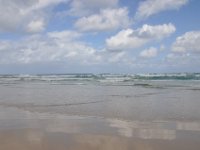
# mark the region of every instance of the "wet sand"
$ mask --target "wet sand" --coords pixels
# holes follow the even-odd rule
[[[199,150],[200,144],[200,122],[195,122],[187,121],[189,122],[177,121],[130,121],[115,119],[110,119],[94,117],[68,116],[59,114],[52,116],[45,114],[31,113],[25,111],[27,118],[13,119],[6,119],[1,118],[0,133],[0,150],[9,150],[13,149],[18,150],[68,150],[91,150],[95,149],[108,150],[158,150],[166,150]],[[14,110],[20,112],[22,110]],[[40,116],[37,120],[38,114]]]
[[[27,129],[25,130],[12,130],[0,132],[0,140],[1,150],[9,150],[13,149],[18,150],[64,150],[90,150],[94,149],[111,150],[159,150],[170,150],[174,149],[179,150],[186,150],[190,149],[195,150],[199,150],[199,140],[186,140],[186,139],[170,141],[160,140],[145,140],[120,137],[112,136],[99,135],[75,134],[53,133],[44,133],[39,130]]]

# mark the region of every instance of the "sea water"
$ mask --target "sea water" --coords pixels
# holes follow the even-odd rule
[[[147,74],[133,75],[101,74],[97,75],[91,74],[77,74],[55,75],[0,75],[0,106],[14,107],[21,108],[31,111],[54,113],[59,113],[71,115],[80,115],[117,118],[130,120],[137,119],[143,120],[182,119],[200,119],[200,113],[199,109],[200,103],[199,99],[200,95],[200,74]]]
[[[86,139],[97,141],[106,141],[111,138],[117,138],[118,142],[125,140],[127,144],[122,143],[117,147],[130,145],[130,149],[138,144],[137,140],[148,145],[149,140],[154,140],[153,145],[151,142],[149,147],[155,149],[161,147],[160,140],[167,141],[162,144],[169,146],[165,148],[178,149],[184,149],[180,143],[186,142],[185,148],[189,148],[198,149],[199,145],[200,135],[200,74],[196,73],[194,74],[182,73],[180,74],[100,74],[96,75],[92,74],[74,74],[52,75],[0,75],[0,131],[19,129],[25,130],[23,134],[37,138],[41,134],[37,134],[39,129],[46,136],[51,133],[53,137],[58,134],[59,137],[65,133],[71,138],[77,135],[76,140],[82,136]],[[30,129],[35,131],[27,134],[25,131],[30,131]],[[14,132],[12,136],[20,136]],[[111,146],[113,141],[110,141]],[[87,140],[84,142],[88,144]]]

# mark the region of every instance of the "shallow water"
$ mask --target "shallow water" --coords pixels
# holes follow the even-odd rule
[[[187,149],[199,149],[200,145],[200,84],[200,80],[140,80],[136,79],[127,81],[127,77],[122,77],[113,77],[97,79],[83,77],[71,80],[62,76],[40,77],[42,80],[34,79],[37,77],[23,77],[23,81],[20,77],[5,77],[0,79],[0,149],[4,150],[11,149],[85,149],[135,149],[137,150],[178,149],[182,150]]]

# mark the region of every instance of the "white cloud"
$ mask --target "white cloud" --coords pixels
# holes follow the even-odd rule
[[[68,0],[19,0],[0,0],[0,32],[27,32],[25,31],[32,32],[39,32],[44,30],[45,26],[49,14],[49,10],[48,12],[47,9],[51,9],[53,8],[49,7],[57,4],[61,2],[67,2]]]
[[[19,64],[34,63],[53,62],[57,62],[57,61],[82,65],[85,64],[90,64],[97,63],[102,60],[101,59],[101,58],[96,50],[85,43],[75,40],[80,36],[77,32],[73,31],[63,31],[59,32],[50,32],[45,35],[33,35],[17,41],[9,41],[5,42],[1,41],[2,45],[0,48],[1,52],[0,60],[0,64]]]
[[[69,11],[70,15],[75,16],[84,16],[92,14],[97,12],[102,9],[109,8],[113,8],[117,7],[118,3],[118,0],[73,0],[70,5],[71,7]]]
[[[24,16],[20,13],[21,9],[26,9],[26,7],[30,7],[35,4],[31,1],[28,1],[24,3],[22,3],[22,1],[9,0],[11,1],[4,0],[1,0],[0,3],[0,32],[7,31],[11,31],[17,28],[17,27],[20,23]]]
[[[118,33],[110,38],[106,40],[107,48],[110,50],[118,50],[131,49],[139,47],[145,44],[150,41],[155,40],[160,40],[172,34],[176,30],[175,26],[170,23],[169,24],[157,25],[156,26],[146,25],[146,24],[142,26],[143,27],[135,30],[131,29],[129,29],[123,30]]]
[[[144,38],[153,39],[151,38],[156,39],[161,39],[170,35],[176,31],[176,29],[174,25],[170,23],[169,24],[157,25],[153,26],[149,25],[146,24],[142,26],[143,27],[137,30],[136,31],[139,37]]]
[[[200,31],[189,31],[191,32],[186,32],[186,33],[176,38],[176,40],[173,44],[172,46],[172,50],[173,52],[184,53],[191,52],[196,53],[200,53]]]
[[[163,11],[170,10],[176,10],[180,8],[182,6],[186,4],[190,0],[145,0],[140,3],[136,13],[136,19],[143,19],[147,18],[152,15],[156,14]]]
[[[78,38],[82,35],[79,33],[75,31],[65,30],[64,31],[60,31],[59,33],[59,31],[55,31],[47,33],[48,37],[51,38],[60,40],[65,41],[70,41]]]
[[[128,65],[132,64],[133,59],[128,53],[123,51],[119,52],[112,52],[105,50],[98,50],[90,46],[79,39],[79,37],[82,35],[74,31],[67,30],[63,31],[59,31],[51,32],[42,35],[40,34],[35,34],[16,41],[0,41],[0,53],[1,51],[0,60],[0,65],[19,65],[28,64],[26,65],[36,64],[61,63],[67,66],[73,65],[74,66],[93,66],[98,65],[103,66],[101,65],[118,64],[128,64]]]
[[[55,5],[62,2],[65,3],[69,1],[70,0],[39,0],[36,6],[34,7],[39,8],[43,8],[48,6]]]
[[[151,47],[148,49],[146,49],[140,53],[140,57],[147,58],[151,58],[157,56],[157,49],[155,47]]]
[[[123,30],[118,33],[114,36],[113,36],[108,39],[106,39],[106,44],[109,50],[118,50],[129,49],[139,47],[148,41],[146,41],[146,40],[133,35],[134,34],[134,30],[130,29],[125,29],[127,30]]]
[[[75,22],[75,27],[82,31],[101,31],[114,30],[119,28],[123,28],[129,26],[130,22],[130,20],[128,16],[128,12],[127,8],[120,8],[116,9],[105,9],[101,10],[99,14],[95,14],[87,17],[83,17],[77,20],[76,24]]]
[[[45,28],[45,24],[44,20],[40,19],[42,20],[38,20],[32,21],[27,25],[27,32],[32,33],[40,32],[44,30]]]

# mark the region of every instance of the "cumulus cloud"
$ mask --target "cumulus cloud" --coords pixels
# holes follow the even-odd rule
[[[146,25],[142,25],[144,26],[136,31],[139,37],[144,38],[153,39],[151,38],[156,39],[161,39],[168,36],[173,33],[174,33],[176,29],[174,25],[170,23],[169,24],[157,25],[153,26],[145,24]]]
[[[2,54],[0,57],[1,63],[24,63],[45,62],[49,62],[75,60],[75,59],[79,61],[86,62],[91,56],[90,60],[94,58],[95,60],[95,49],[91,48],[92,47],[87,46],[87,44],[79,42],[75,40],[75,37],[77,37],[78,33],[71,31],[62,31],[60,32],[50,32],[45,35],[36,35],[24,38],[19,41],[10,41],[6,43],[4,42],[5,46],[1,48]],[[61,38],[65,38],[67,40],[65,40]]]
[[[61,3],[61,2],[65,3],[69,1],[70,0],[38,0],[38,3],[34,6],[32,7],[39,8],[43,8],[49,6],[55,5]]]
[[[176,40],[173,44],[172,46],[172,50],[173,52],[182,53],[192,52],[193,53],[200,53],[200,31],[189,31],[191,32],[186,32],[186,33],[176,38]]]
[[[120,28],[129,26],[130,22],[130,20],[128,16],[128,12],[127,8],[119,8],[117,9],[105,9],[101,10],[99,14],[95,14],[87,17],[83,17],[77,20],[76,24],[75,22],[75,27],[82,31],[101,31],[114,30]]]
[[[194,68],[196,69],[200,63],[199,55],[200,53],[200,31],[189,31],[180,36],[178,36],[173,44],[172,44],[170,53],[166,55],[165,59],[165,63],[169,65],[170,66],[181,66],[185,68],[187,65],[189,68],[190,69]]]
[[[66,41],[71,41],[77,39],[81,36],[81,34],[75,31],[65,30],[63,31],[55,31],[47,33],[48,37],[56,40],[57,38],[57,40]]]
[[[134,32],[134,30],[130,29],[126,29],[121,31],[120,32],[113,36],[108,39],[106,39],[106,44],[109,50],[119,50],[135,48],[140,46],[144,44],[145,42],[146,44],[146,40],[138,37],[139,36],[133,36]]]
[[[86,19],[82,18],[77,21],[77,26],[84,30],[89,30],[92,28],[90,23],[95,23],[97,30],[105,30],[112,27],[116,28],[122,25],[119,25],[119,21],[115,21],[118,19],[123,19],[123,25],[126,25],[127,25],[128,21],[127,15],[128,11],[127,9],[117,9],[118,0],[100,0],[102,1],[96,0],[25,0],[27,1],[21,0],[0,0],[0,32],[25,32],[34,33],[44,31],[49,19],[52,14],[53,8],[59,4],[64,3],[69,4],[69,10],[67,10],[67,5],[65,12],[69,12],[73,15],[80,14],[80,16],[91,15],[85,18]],[[80,26],[85,23],[89,23],[88,29],[84,29]],[[94,13],[98,14],[93,16]]]
[[[46,19],[48,15],[46,9],[50,9],[51,6],[57,4],[61,2],[66,2],[69,0],[25,0],[27,1],[21,0],[0,0],[0,32],[39,32],[44,30],[47,19]]]
[[[170,35],[175,32],[176,29],[174,25],[170,23],[169,24],[157,25],[153,26],[149,25],[146,24],[142,26],[143,27],[135,30],[131,29],[126,29],[121,31],[115,35],[107,39],[106,40],[106,44],[108,49],[111,50],[120,50],[136,48],[141,46],[153,40],[160,40]]]
[[[74,31],[66,30],[64,31],[60,31],[50,32],[46,34],[40,35],[42,34],[35,34],[16,41],[0,41],[0,53],[1,51],[0,60],[0,65],[18,65],[47,64],[60,63],[65,64],[66,67],[71,65],[76,66],[82,67],[80,66],[112,65],[121,64],[132,65],[133,59],[126,51],[114,52],[108,51],[104,49],[96,49],[90,46],[86,43],[80,40],[81,34]]]
[[[26,7],[32,7],[30,6],[34,5],[34,1],[25,1],[24,3],[21,1],[10,0],[10,1],[5,0],[1,0],[0,3],[0,30],[1,32],[6,31],[11,31],[17,28],[17,27],[20,23],[22,20],[24,16],[21,12],[21,10],[26,9]]]
[[[147,18],[152,15],[156,14],[163,11],[170,10],[176,10],[180,8],[182,6],[186,4],[190,0],[145,0],[140,3],[135,16],[137,20],[138,19],[143,19]]]
[[[140,54],[140,57],[147,58],[151,58],[157,56],[157,49],[155,47],[151,47],[148,49],[143,50]]]
[[[27,32],[34,33],[40,32],[44,30],[45,29],[45,25],[44,20],[40,19],[42,20],[38,20],[32,21],[27,25]]]
[[[117,7],[118,3],[118,0],[72,0],[72,1],[70,5],[70,10],[68,11],[70,15],[75,16],[85,16],[90,15],[94,13],[97,13],[99,10],[109,8],[113,8]]]

